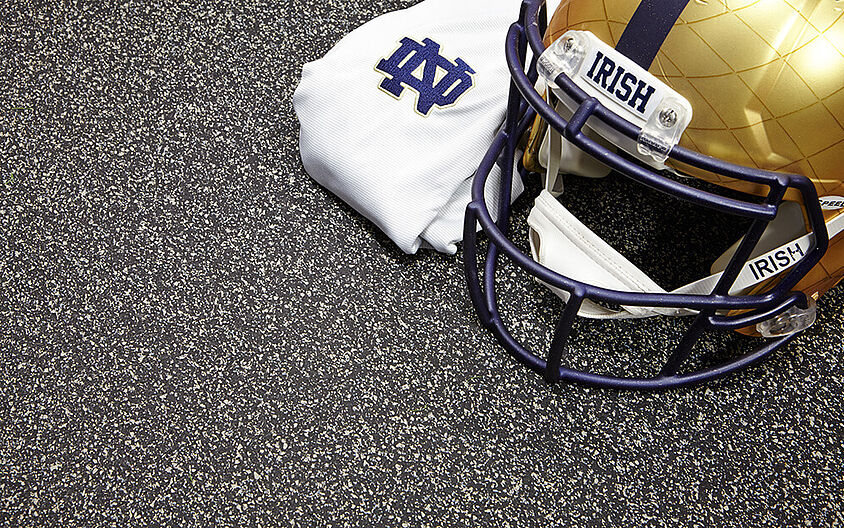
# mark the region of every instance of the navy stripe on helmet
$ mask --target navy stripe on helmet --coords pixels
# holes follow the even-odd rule
[[[643,0],[627,25],[616,46],[617,50],[647,70],[652,64],[669,33],[688,4],[690,0]]]

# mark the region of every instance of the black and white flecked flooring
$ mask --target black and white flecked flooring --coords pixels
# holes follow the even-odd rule
[[[844,524],[842,417],[844,298],[840,287],[821,301],[819,323],[776,358],[737,376],[703,387],[660,394],[621,393],[565,385],[550,387],[505,355],[478,323],[468,302],[459,259],[431,254],[405,257],[365,220],[314,184],[301,168],[291,96],[303,63],[321,56],[343,34],[379,14],[414,1],[290,0],[268,3],[30,2],[0,3],[0,476],[0,526],[252,525],[261,526],[837,526]],[[652,229],[691,216],[662,206],[656,197],[611,180],[570,185],[570,206],[601,226],[644,265],[664,260],[647,231],[632,232],[577,201],[578,191],[614,200],[620,192]],[[575,344],[586,358],[605,360],[620,368],[650,356],[629,351],[675,332],[660,321],[601,330],[584,324]],[[537,286],[505,270],[504,289],[520,333],[545,339],[554,301]],[[729,229],[694,222],[687,239],[702,251]],[[699,259],[678,258],[661,279],[676,282]],[[516,204],[522,216],[529,202]]]

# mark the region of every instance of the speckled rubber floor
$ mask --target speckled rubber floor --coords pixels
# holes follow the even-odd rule
[[[481,329],[469,303],[459,259],[427,253],[406,257],[359,215],[313,183],[301,168],[291,96],[303,63],[323,55],[344,33],[381,13],[414,3],[407,1],[286,0],[281,2],[163,3],[12,3],[0,4],[0,467],[0,525],[7,526],[649,526],[843,526],[842,403],[844,296],[840,287],[821,300],[819,323],[776,357],[748,371],[703,387],[658,394],[605,391],[569,385],[550,386],[517,364]],[[581,327],[575,349],[622,369],[654,354],[633,351],[636,344],[656,344],[678,331],[656,320],[641,326]],[[501,285],[520,334],[545,340],[556,303],[541,287],[505,270]],[[649,249],[654,238],[605,220],[604,232],[645,264],[667,258]],[[653,227],[690,216],[630,190],[625,205]],[[578,195],[612,199],[624,183],[614,180],[571,184],[568,204],[577,210]],[[708,250],[708,236],[731,230],[693,221],[689,224],[705,234],[692,246]],[[701,260],[675,256],[663,279]],[[516,203],[522,219],[530,201]],[[601,214],[584,205],[577,214]]]

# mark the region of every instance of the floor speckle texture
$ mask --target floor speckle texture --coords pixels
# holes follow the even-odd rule
[[[746,372],[707,386],[659,394],[604,391],[566,385],[550,387],[510,359],[479,326],[470,306],[458,258],[427,254],[404,256],[359,215],[310,181],[300,164],[291,98],[302,64],[323,55],[343,34],[380,14],[414,1],[286,0],[281,2],[157,3],[135,2],[40,5],[12,0],[0,5],[0,485],[0,524],[7,526],[251,525],[259,526],[843,526],[842,471],[842,342],[844,294],[837,288],[820,302],[820,322],[780,355]],[[580,328],[584,355],[635,365],[634,345],[662,340],[665,323],[653,322],[639,335],[623,326],[601,332]],[[543,310],[556,305],[537,285],[505,271],[504,290],[524,335],[553,321]],[[610,228],[633,253],[652,238]],[[664,207],[632,209],[640,216],[659,219]],[[624,182],[597,183],[605,197]]]

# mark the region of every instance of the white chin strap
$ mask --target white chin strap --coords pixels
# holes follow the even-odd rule
[[[641,293],[663,293],[705,295],[711,294],[722,276],[720,272],[672,291],[668,292],[578,220],[547,190],[542,190],[528,219],[530,227],[530,241],[533,257],[540,264],[564,276],[580,282],[612,290]],[[814,240],[814,234],[806,234],[783,244],[777,243],[771,250],[754,256],[744,266],[729,294],[740,293],[779,274],[795,265],[808,254]],[[660,315],[675,316],[695,315],[696,311],[687,309],[623,306],[618,310],[607,308],[585,298],[578,315],[595,319],[620,319],[643,318]],[[828,221],[827,226],[830,239],[844,230],[844,213]],[[570,298],[568,292],[546,285],[566,302]],[[792,219],[783,216],[781,222]]]
[[[580,282],[613,290],[635,292],[667,293],[648,276],[578,220],[545,189],[537,199],[528,221],[530,226],[530,241],[533,257],[540,264],[562,275]],[[644,318],[659,315],[693,315],[693,311],[661,308],[625,306],[620,310],[612,310],[584,298],[579,315],[587,318],[602,319]],[[570,296],[568,292],[549,286],[548,287],[567,302]]]

